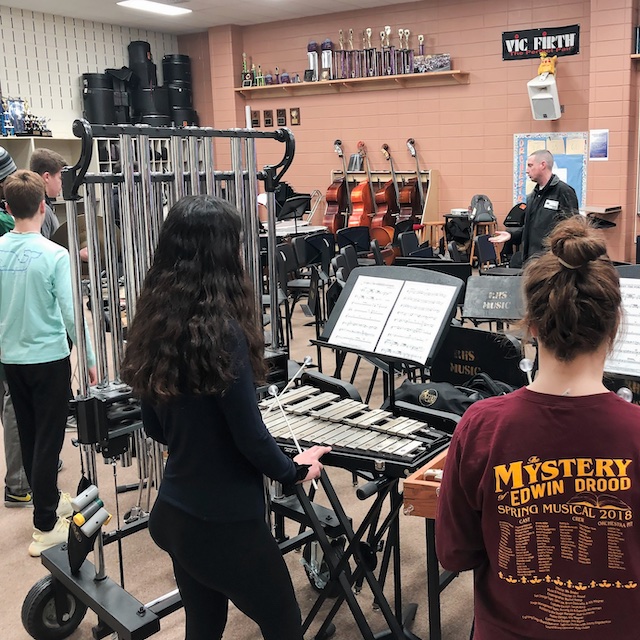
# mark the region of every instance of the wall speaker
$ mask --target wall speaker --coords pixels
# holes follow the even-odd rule
[[[527,84],[533,119],[538,120],[555,120],[561,118],[561,112],[556,81],[554,74],[542,74],[531,80]]]

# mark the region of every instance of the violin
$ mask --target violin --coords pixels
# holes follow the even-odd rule
[[[355,186],[351,193],[351,214],[348,221],[348,227],[363,226],[370,227],[371,223],[371,219],[376,210],[376,206],[373,191],[371,177],[371,172],[364,142],[360,141],[358,144],[358,152],[362,159],[366,167],[368,178],[362,181]]]
[[[334,141],[334,150],[342,160],[343,166],[343,176],[335,179],[327,190],[325,198],[327,205],[323,219],[322,224],[327,227],[328,231],[334,235],[341,228],[345,227],[345,212],[348,217],[350,210],[350,196],[347,181],[347,170],[341,140],[338,139]]]

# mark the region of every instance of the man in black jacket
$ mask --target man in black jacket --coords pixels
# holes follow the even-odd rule
[[[527,197],[527,205],[523,227],[515,228],[510,231],[501,231],[494,235],[490,240],[495,243],[502,243],[510,240],[515,244],[521,244],[522,258],[523,262],[545,250],[543,242],[559,221],[579,213],[579,208],[576,194],[573,188],[562,181],[552,172],[554,161],[553,156],[548,150],[537,150],[527,158],[527,175],[536,185],[533,190]]]

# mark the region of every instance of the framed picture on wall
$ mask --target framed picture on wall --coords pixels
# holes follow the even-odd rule
[[[251,125],[253,128],[257,128],[261,126],[260,123],[261,120],[260,115],[260,111],[258,110],[252,110],[251,113]]]
[[[300,109],[296,107],[292,108],[290,108],[290,124],[293,126],[300,125]]]
[[[264,110],[263,115],[264,127],[272,127],[274,126],[273,117],[273,110]]]
[[[287,122],[286,113],[286,109],[278,109],[276,110],[277,122],[277,126],[282,127],[286,126]]]

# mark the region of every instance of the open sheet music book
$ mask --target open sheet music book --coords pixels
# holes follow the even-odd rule
[[[333,313],[323,335],[329,344],[355,351],[366,352],[399,361],[411,362],[425,365],[432,356],[453,314],[460,286],[457,279],[433,272],[399,267],[393,271],[402,276],[408,276],[415,271],[420,280],[383,277],[366,274],[379,272],[385,267],[375,267],[371,269],[357,269],[350,277],[348,285],[343,294],[348,296],[344,304],[339,306],[337,320]],[[391,271],[383,271],[386,277]]]
[[[622,298],[623,317],[614,346],[613,350],[605,362],[605,371],[609,373],[640,378],[640,279],[630,278],[621,278],[620,282]]]

